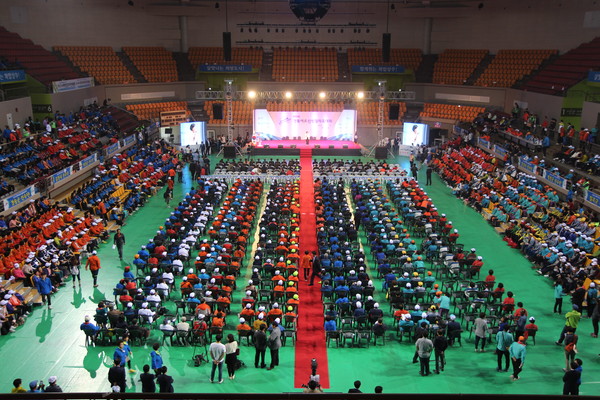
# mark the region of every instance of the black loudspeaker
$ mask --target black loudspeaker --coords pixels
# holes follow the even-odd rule
[[[223,104],[221,103],[213,103],[213,118],[218,120],[222,120],[223,118]]]
[[[224,146],[223,157],[226,158],[236,158],[236,155],[235,146]]]
[[[399,104],[397,103],[391,103],[389,109],[389,120],[398,120],[399,118]]]
[[[375,154],[375,158],[379,160],[386,159],[387,157],[387,148],[383,146],[378,146],[380,147],[376,147]]]
[[[231,61],[232,57],[231,36],[231,32],[223,32],[223,47],[224,61]]]
[[[385,33],[383,34],[382,43],[382,61],[385,62],[390,62],[391,44],[391,34],[389,33]]]
[[[167,134],[171,135],[173,131],[173,129],[171,128],[165,128],[165,134]]]

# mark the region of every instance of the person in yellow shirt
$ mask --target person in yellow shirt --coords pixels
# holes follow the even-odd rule
[[[13,381],[13,386],[15,386],[11,389],[11,393],[23,393],[27,392],[26,389],[21,386],[22,384],[22,379],[18,378]]]

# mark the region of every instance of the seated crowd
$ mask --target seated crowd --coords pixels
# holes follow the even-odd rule
[[[407,173],[397,164],[389,164],[385,161],[338,160],[321,159],[320,161],[313,161],[313,169],[315,176],[328,175],[351,176],[379,175],[394,176],[403,176]]]
[[[483,214],[494,226],[501,227],[505,235],[505,241],[514,248],[520,248],[529,259],[533,261],[539,273],[552,278],[561,293],[573,293],[572,303],[581,308],[587,291],[584,285],[587,279],[595,280],[600,276],[600,269],[596,258],[600,253],[597,231],[598,222],[590,211],[578,206],[571,200],[567,202],[561,201],[556,191],[542,184],[533,176],[518,172],[515,167],[509,164],[493,171],[482,173],[480,167],[474,159],[473,165],[461,173],[471,173],[474,177],[470,183],[463,182],[455,192],[459,196],[465,198],[469,204]],[[442,176],[459,174],[458,171],[447,172],[457,166],[434,161]],[[480,150],[468,147],[461,150],[462,154],[476,154]],[[444,155],[438,154],[435,159],[443,161]]]
[[[276,159],[268,160],[251,160],[236,162],[220,160],[215,167],[214,174],[238,173],[255,175],[259,174],[278,175],[299,175],[300,171],[300,164],[299,160],[282,160]]]
[[[45,131],[38,135],[25,136],[22,132],[29,128],[29,123],[23,129],[16,125],[14,145],[9,145],[0,155],[0,168],[5,176],[15,179],[24,185],[28,185],[37,180],[56,172],[89,156],[100,149],[108,143],[117,142],[118,130],[114,127],[109,114],[103,114],[97,106],[90,105],[76,114],[72,113],[67,116],[56,113],[54,120],[44,120],[43,125],[47,127]],[[25,140],[21,141],[24,136]]]

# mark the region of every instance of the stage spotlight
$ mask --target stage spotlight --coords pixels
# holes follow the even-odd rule
[[[358,99],[363,99],[365,95],[364,92],[360,91],[359,93],[358,91],[356,95]]]
[[[286,99],[291,99],[293,95],[292,96],[292,92],[288,91],[286,91],[285,94],[284,93]]]
[[[326,97],[326,93],[324,92],[320,92],[319,94],[319,98],[321,99],[325,99]]]
[[[252,90],[248,92],[248,98],[252,99],[256,98],[257,93],[254,91]]]

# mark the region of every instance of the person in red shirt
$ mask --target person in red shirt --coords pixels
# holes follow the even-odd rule
[[[502,303],[503,305],[502,307],[504,312],[508,313],[512,313],[514,310],[515,306],[515,302],[513,296],[513,292],[509,291],[508,290],[507,295],[507,296]]]
[[[92,256],[89,257],[86,263],[85,268],[86,270],[90,269],[93,279],[93,287],[98,287],[97,280],[99,269],[101,269],[99,256],[98,258],[97,253],[95,250],[92,252]]]

